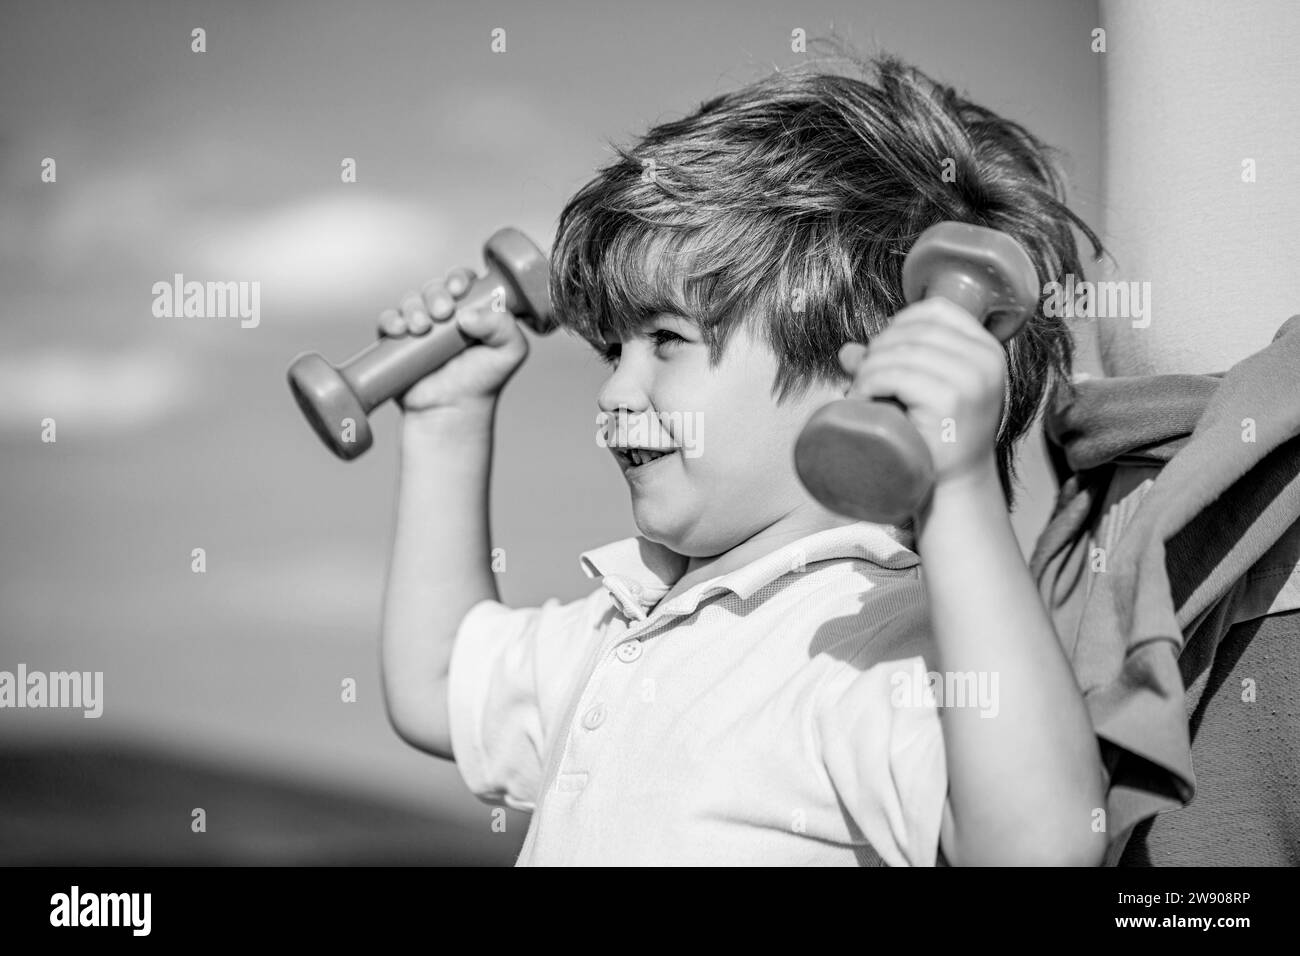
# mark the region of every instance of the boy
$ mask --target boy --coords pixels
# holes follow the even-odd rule
[[[495,400],[528,348],[508,314],[456,314],[455,322],[483,346],[469,349],[405,394],[398,519],[383,620],[382,659],[389,716],[399,736],[429,753],[453,760],[479,798],[534,813],[519,864],[1096,864],[1105,847],[1094,821],[1103,798],[1098,748],[1073,679],[1009,525],[1013,447],[1071,356],[1067,330],[1040,312],[1005,351],[971,316],[941,298],[902,307],[899,269],[912,240],[934,222],[955,218],[1007,231],[1028,248],[1043,279],[1079,270],[1068,209],[1040,144],[1027,133],[888,58],[870,83],[814,72],[778,73],[654,130],[575,195],[561,215],[552,255],[552,294],[559,322],[591,343],[612,368],[596,399],[641,535],[582,554],[583,570],[603,585],[580,601],[514,610],[501,605],[489,562],[487,497]],[[795,438],[813,410],[846,394],[900,398],[934,456],[938,482],[923,512],[901,528],[853,521],[823,510],[799,484],[791,459]],[[472,277],[461,269],[380,318],[384,334],[421,334],[448,317]]]

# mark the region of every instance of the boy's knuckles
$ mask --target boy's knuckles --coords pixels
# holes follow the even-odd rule
[[[456,298],[462,297],[473,284],[475,274],[473,269],[469,267],[457,267],[448,272],[444,284],[447,291]]]
[[[947,298],[942,296],[937,296],[924,300],[924,304],[933,306],[928,312],[940,321],[958,324],[971,324],[974,317],[966,309]]]
[[[452,297],[441,285],[425,289],[422,301],[429,314],[436,319],[441,320],[448,318],[454,310],[454,303]]]
[[[405,322],[395,309],[387,309],[380,313],[378,324],[378,331],[381,336],[400,336],[406,332]]]
[[[929,345],[957,352],[968,351],[970,347],[969,340],[960,333],[945,325],[930,320],[922,319],[904,326],[893,327],[890,334],[882,336],[872,347],[873,351],[882,351],[902,345]]]
[[[854,342],[848,342],[841,347],[837,356],[842,368],[847,372],[853,373],[861,364],[868,353],[868,347],[862,343]]]
[[[513,317],[504,313],[499,314],[485,309],[466,309],[457,313],[457,319],[461,327],[466,333],[488,345],[499,347],[504,346],[513,341],[513,332],[517,331]]]
[[[859,365],[854,373],[854,380],[855,384],[867,382],[881,374],[901,367],[900,363],[885,354],[877,356],[872,356],[865,360]]]

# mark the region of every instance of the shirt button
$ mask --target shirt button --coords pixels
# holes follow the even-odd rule
[[[616,655],[621,661],[629,663],[636,661],[642,654],[643,649],[641,641],[637,640],[633,640],[617,646]]]
[[[606,714],[606,709],[604,703],[597,703],[586,711],[582,719],[582,723],[585,728],[589,730],[595,730],[604,722]]]

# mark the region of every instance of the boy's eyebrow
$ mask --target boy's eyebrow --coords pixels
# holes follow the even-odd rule
[[[640,317],[636,322],[637,328],[644,329],[656,323],[676,320],[687,324],[694,328],[699,329],[699,324],[693,317],[674,312],[662,311]],[[610,333],[614,331],[613,325],[605,325],[596,331],[600,339],[588,339],[592,346],[599,349],[610,343]]]
[[[677,321],[682,322],[694,328],[699,328],[699,324],[694,317],[674,312],[664,311],[645,317],[641,322],[642,326],[650,325],[656,322],[664,322]]]

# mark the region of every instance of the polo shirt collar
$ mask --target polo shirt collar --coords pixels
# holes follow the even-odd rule
[[[910,568],[920,562],[914,548],[914,534],[892,526],[860,521],[811,534],[761,557],[740,568],[700,583],[677,597],[662,610],[678,614],[692,614],[704,596],[720,590],[730,590],[744,600],[756,593],[761,587],[817,561],[848,558],[861,559],[890,570]],[[586,577],[599,579],[626,617],[645,621],[649,612],[683,575],[689,559],[638,534],[582,553],[578,560]]]

